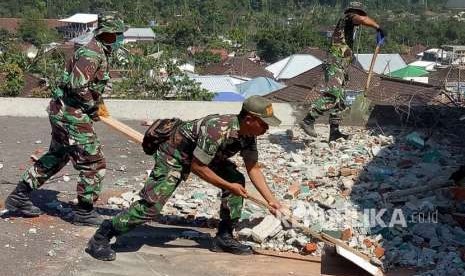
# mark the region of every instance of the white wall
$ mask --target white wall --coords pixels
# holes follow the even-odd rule
[[[222,114],[239,113],[242,103],[230,102],[212,102],[190,101],[163,101],[141,100],[106,100],[105,102],[112,116],[118,119],[139,120],[174,117],[179,117],[183,119],[195,119],[210,114]],[[47,117],[46,109],[50,99],[22,98],[0,98],[0,116],[31,117]],[[291,105],[284,103],[274,103],[273,105],[276,116],[283,121],[282,126],[290,126],[294,124],[295,119]]]

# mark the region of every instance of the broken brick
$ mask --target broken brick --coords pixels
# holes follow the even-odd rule
[[[340,174],[339,173],[334,167],[329,167],[327,171],[327,176],[330,177],[336,177]]]
[[[360,164],[361,164],[365,163],[365,159],[362,157],[356,157],[355,159],[354,157],[354,162]]]
[[[379,259],[379,258],[383,257],[385,253],[385,249],[380,246],[376,247],[374,252],[376,257]]]
[[[341,168],[340,173],[340,175],[344,177],[351,176],[353,172],[351,168]]]
[[[293,183],[288,189],[286,196],[286,198],[290,199],[294,198],[300,193],[301,189],[301,185],[298,183]]]
[[[304,248],[304,252],[310,254],[316,251],[317,249],[317,244],[315,243],[307,243]]]
[[[348,241],[353,235],[352,229],[348,228],[343,231],[342,230],[341,236],[341,240],[346,241]]]

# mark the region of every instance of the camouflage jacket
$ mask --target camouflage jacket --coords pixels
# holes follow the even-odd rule
[[[61,99],[66,106],[70,106],[79,109],[86,114],[90,114],[96,110],[98,103],[102,101],[101,96],[107,83],[110,79],[109,74],[108,61],[103,48],[102,44],[93,38],[88,44],[77,49],[71,59],[67,61],[66,67],[62,77],[61,83],[58,88],[53,91],[53,99]]]
[[[344,58],[352,58],[353,53],[352,52],[354,41],[354,30],[355,26],[353,23],[353,17],[357,14],[353,13],[347,13],[341,18],[339,20],[333,33],[331,43],[330,54],[337,57]]]
[[[183,122],[179,127],[174,136],[168,142],[161,145],[157,154],[162,156],[168,163],[173,158],[178,160],[185,166],[190,169],[190,165],[193,157],[196,157],[198,160],[207,165],[222,162],[240,152],[245,162],[252,163],[258,161],[258,154],[256,141],[256,137],[245,137],[239,135],[239,120],[237,115],[211,115],[195,120]]]

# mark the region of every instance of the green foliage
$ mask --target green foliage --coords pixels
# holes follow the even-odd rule
[[[24,74],[22,69],[16,64],[0,64],[0,96],[6,96],[13,97],[19,95],[23,88],[24,84]]]
[[[164,99],[183,100],[210,100],[215,96],[206,90],[201,88],[199,84],[190,79],[181,72],[175,63],[168,58],[168,56],[164,55],[157,59],[149,57],[133,55],[129,57],[129,62],[125,67],[126,70],[121,81],[114,82],[113,86],[112,97],[119,98],[142,99],[155,99],[160,100]]]
[[[41,14],[37,11],[33,11],[31,10],[26,13],[21,22],[19,29],[19,36],[23,41],[28,42],[37,46],[52,42],[58,37],[57,32],[47,27],[45,22],[42,20],[43,18]]]
[[[219,63],[221,60],[221,56],[218,54],[213,53],[208,50],[203,51],[199,52],[198,52],[193,55],[193,60],[195,65],[198,66],[204,66],[210,64]]]

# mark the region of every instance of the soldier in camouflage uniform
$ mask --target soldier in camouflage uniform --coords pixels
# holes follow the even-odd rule
[[[228,159],[239,152],[243,159],[250,179],[257,189],[270,204],[275,212],[280,208],[280,204],[272,194],[257,163],[258,157],[256,137],[265,133],[269,125],[279,125],[280,121],[273,114],[271,102],[260,96],[249,97],[244,103],[240,115],[212,115],[192,121],[182,122],[172,133],[169,139],[161,144],[153,156],[155,160],[155,165],[143,188],[140,193],[142,199],[133,203],[128,210],[122,212],[112,219],[104,222],[89,242],[86,251],[95,258],[102,260],[114,260],[116,256],[109,244],[112,237],[128,232],[136,226],[154,218],[160,213],[164,205],[182,180],[186,180],[191,171],[206,181],[222,189],[220,216],[221,220],[219,224],[217,235],[213,240],[212,251],[219,252],[229,252],[235,254],[252,254],[251,248],[236,241],[232,235],[234,226],[240,218],[243,204],[243,198],[248,196],[245,189],[245,178],[237,169],[235,164]]]
[[[351,2],[345,11],[343,17],[339,20],[333,33],[330,48],[328,52],[328,59],[325,63],[325,76],[326,90],[321,98],[312,103],[311,107],[309,112],[300,125],[307,134],[314,137],[318,136],[314,128],[315,120],[325,112],[329,111],[330,134],[329,139],[331,141],[341,138],[348,139],[348,135],[340,133],[339,126],[342,120],[341,113],[346,109],[344,87],[347,76],[349,66],[352,62],[353,58],[353,47],[355,27],[361,25],[374,28],[379,32],[381,37],[384,37],[384,32],[374,20],[368,17],[365,10],[360,2]]]
[[[83,225],[99,225],[104,220],[93,210],[93,204],[97,199],[101,190],[101,185],[105,172],[106,165],[100,142],[93,128],[93,122],[99,120],[99,116],[106,112],[102,98],[102,94],[109,79],[108,56],[122,44],[122,34],[125,30],[124,23],[110,14],[99,16],[98,27],[95,32],[95,36],[88,44],[77,49],[72,57],[68,62],[60,85],[53,92],[53,96],[47,109],[52,130],[52,136],[49,151],[42,156],[36,163],[23,174],[19,183],[16,188],[8,197],[6,201],[6,208],[11,211],[18,212],[24,216],[29,217],[40,216],[41,210],[33,205],[30,199],[30,192],[39,188],[51,177],[63,168],[71,158],[75,169],[80,172],[77,187],[78,204],[76,208],[73,223]]]

